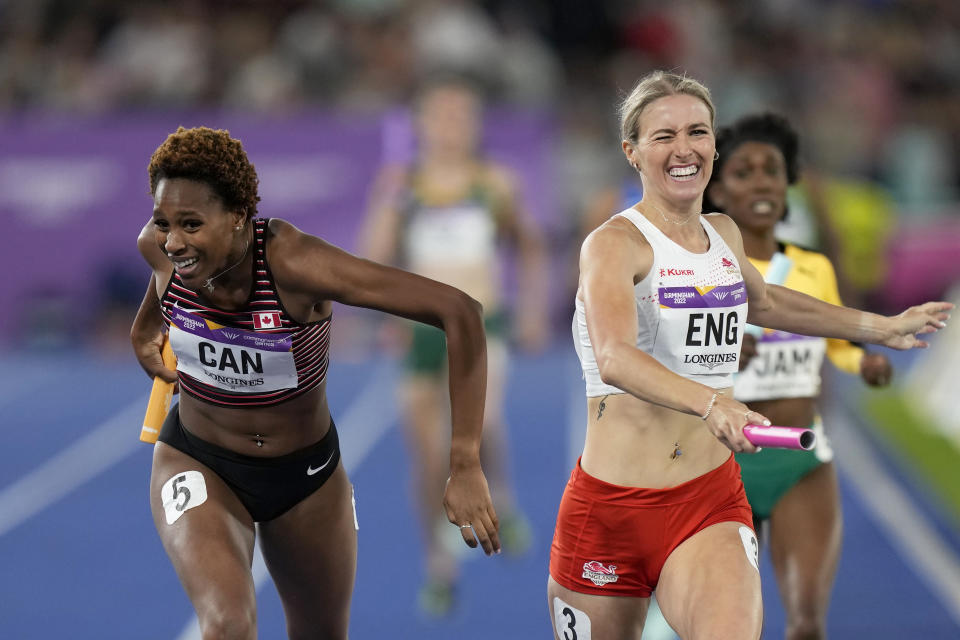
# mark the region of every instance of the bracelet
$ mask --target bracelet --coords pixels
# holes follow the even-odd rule
[[[710,415],[711,412],[717,399],[720,394],[719,392],[714,392],[709,402],[705,413],[701,416],[702,420],[706,421]]]

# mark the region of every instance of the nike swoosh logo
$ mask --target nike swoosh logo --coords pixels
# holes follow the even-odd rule
[[[331,461],[334,456],[335,452],[331,452],[330,456],[325,463],[316,468],[313,468],[312,465],[308,465],[307,475],[310,476],[314,475],[326,467]]]

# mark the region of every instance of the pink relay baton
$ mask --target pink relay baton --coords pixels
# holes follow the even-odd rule
[[[743,429],[744,434],[750,442],[756,446],[782,448],[800,450],[812,450],[816,443],[816,434],[810,428],[805,428],[778,426],[768,426],[748,424]]]

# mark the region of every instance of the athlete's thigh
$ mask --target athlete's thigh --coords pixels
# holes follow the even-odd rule
[[[254,607],[255,595],[251,572],[254,538],[253,521],[232,490],[210,469],[184,453],[159,441],[155,446],[150,487],[150,504],[155,525],[164,547],[189,597],[201,615],[207,606],[221,610],[225,607]]]
[[[352,487],[341,462],[325,484],[290,510],[274,520],[258,524],[261,549],[284,606],[291,638],[302,637],[326,638],[345,637],[356,568],[357,534]]]
[[[412,455],[418,457],[418,464],[413,467],[413,472],[424,474],[435,482],[446,478],[448,465],[447,452],[449,447],[448,424],[449,411],[446,402],[443,376],[423,375],[409,375],[401,382],[400,389],[402,404],[404,413],[403,428],[406,443]]]
[[[447,389],[444,375],[409,373],[404,375],[399,386],[400,402],[405,415],[405,429],[415,437],[435,437],[439,429],[443,428],[445,421],[444,416],[448,413],[446,397]]]
[[[805,476],[781,498],[773,509],[770,520],[770,545],[771,557],[783,601],[788,611],[800,608],[817,608],[825,612],[836,569],[842,540],[842,520],[835,468],[831,462],[819,466]]]
[[[600,596],[575,592],[564,587],[550,577],[548,577],[548,603],[555,640],[640,640],[650,599],[637,597]]]
[[[723,522],[705,528],[684,541],[668,556],[661,573],[656,593],[660,608],[669,624],[686,640],[696,640],[701,638],[722,639],[755,639],[759,637],[762,621],[762,609],[759,572],[757,566],[757,541],[752,529],[737,522]]]

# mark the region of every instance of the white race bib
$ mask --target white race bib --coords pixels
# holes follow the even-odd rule
[[[297,387],[298,379],[292,351],[292,339],[288,333],[263,333],[223,326],[184,310],[174,307],[169,335],[170,343],[177,356],[177,369],[205,384],[233,392],[252,391],[263,392]]]
[[[165,482],[161,489],[161,500],[164,510],[166,522],[169,526],[175,522],[188,510],[201,505],[207,500],[207,492],[204,478],[201,472],[194,470],[188,470],[175,475]]]
[[[751,401],[784,398],[816,397],[820,393],[821,379],[820,372],[826,350],[826,339],[804,336],[785,332],[776,331],[764,333],[757,342],[757,353],[744,370],[736,376],[734,395],[739,401]]]
[[[733,284],[711,287],[663,287],[659,288],[660,320],[653,351],[654,357],[666,367],[679,374],[726,374],[737,372],[741,340],[747,312],[747,298],[745,284],[741,281]]]

